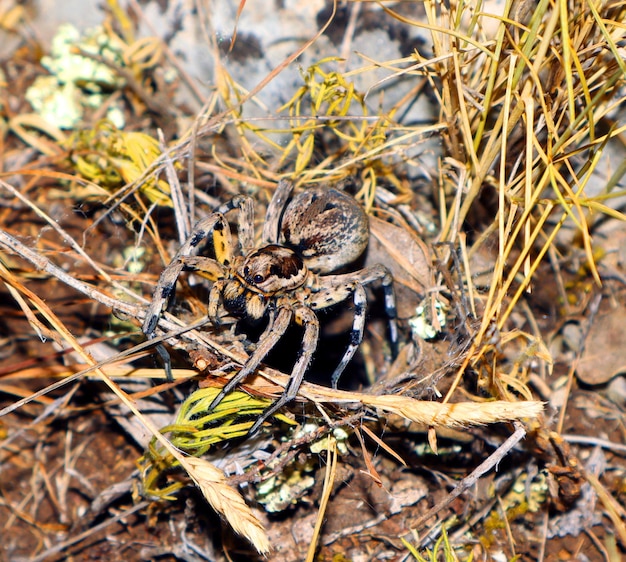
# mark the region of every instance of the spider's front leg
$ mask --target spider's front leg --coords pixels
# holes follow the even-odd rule
[[[277,411],[287,404],[294,400],[302,383],[304,375],[310,364],[319,339],[319,322],[316,315],[311,309],[304,307],[300,307],[295,310],[295,319],[297,323],[304,326],[303,344],[292,370],[288,384],[283,394],[268,408],[257,419],[249,431],[250,435],[257,431],[266,420]]]
[[[142,328],[147,337],[151,339],[155,337],[157,325],[164,306],[168,304],[170,296],[173,294],[178,276],[183,269],[200,272],[209,279],[216,280],[226,275],[226,270],[223,265],[211,258],[200,256],[179,256],[175,263],[175,267],[169,267],[163,272],[143,324]],[[171,360],[168,352],[162,344],[158,343],[155,348],[163,363],[167,380],[172,382]]]
[[[255,244],[254,235],[254,201],[248,196],[239,195],[235,197],[230,201],[222,205],[216,212],[220,213],[225,215],[229,210],[239,209],[237,234],[238,232],[239,245],[242,255],[245,255],[253,249]],[[225,265],[229,264],[222,260],[217,255],[219,261]],[[229,245],[232,249],[232,240]]]
[[[306,307],[298,307],[295,311],[285,306],[277,310],[271,328],[266,332],[266,336],[260,341],[257,348],[237,374],[230,379],[213,401],[209,409],[215,408],[225,396],[257,369],[261,362],[284,335],[293,319],[299,324],[304,326],[303,344],[295,363],[287,386],[283,394],[268,408],[259,416],[249,431],[250,435],[255,433],[268,418],[285,405],[294,400],[301,385],[305,373],[312,359],[319,337],[319,322],[314,312]]]
[[[233,258],[234,246],[232,234],[228,223],[224,215],[233,209],[239,209],[238,224],[239,244],[243,254],[250,251],[254,245],[254,214],[253,201],[247,196],[236,196],[230,201],[219,207],[215,212],[196,223],[190,235],[161,275],[149,306],[141,329],[149,338],[153,338],[161,314],[168,305],[175,290],[177,280],[183,270],[188,269],[205,272],[209,278],[216,279],[223,275],[224,268],[231,265]],[[215,258],[210,262],[218,264],[214,267],[208,262],[201,261],[208,258],[199,258],[194,261],[193,255],[197,252],[200,246],[211,235]]]
[[[396,357],[398,344],[397,315],[392,276],[387,268],[379,264],[353,273],[320,277],[320,286],[310,299],[309,303],[312,309],[323,309],[346,300],[352,293],[354,302],[354,318],[348,346],[340,362],[331,376],[332,387],[336,389],[339,378],[356,352],[363,339],[367,301],[364,286],[376,280],[381,280],[385,299],[385,309],[389,319],[391,347],[393,356]]]
[[[277,343],[287,330],[291,322],[293,316],[293,312],[289,307],[279,308],[274,318],[271,328],[264,333],[264,337],[260,340],[254,353],[251,355],[238,373],[232,377],[215,398],[208,409],[212,410],[217,406],[227,394],[252,373],[257,369],[261,362]]]
[[[252,247],[253,241],[253,212],[252,201],[246,197],[240,196],[221,206],[218,211],[199,221],[188,238],[162,273],[159,279],[142,325],[142,330],[150,340],[156,336],[156,329],[163,310],[167,308],[174,293],[178,278],[183,270],[189,270],[201,272],[207,277],[218,284],[219,280],[226,276],[227,270],[233,259],[233,240],[230,228],[224,214],[233,209],[239,207],[239,241],[242,248]],[[162,344],[157,344],[155,349],[162,359],[167,379],[172,381],[171,363],[169,355]],[[216,259],[193,255],[210,235]],[[209,314],[215,311],[214,321],[217,315],[214,288],[209,304]]]
[[[177,280],[184,269],[200,270],[198,259],[202,260],[202,265],[213,269],[206,273],[213,274],[217,278],[224,270],[223,262],[227,264],[232,260],[232,237],[229,226],[223,214],[215,213],[197,223],[191,234],[162,273],[155,289],[152,300],[147,310],[142,329],[148,338],[154,338],[157,325],[162,312],[169,304],[171,298],[174,294]],[[213,235],[213,243],[218,261],[207,258],[198,258],[192,255],[209,235]],[[210,264],[204,260],[210,260]]]

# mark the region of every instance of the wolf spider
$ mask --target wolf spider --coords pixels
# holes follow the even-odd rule
[[[267,318],[268,324],[251,356],[223,388],[211,404],[211,410],[237,385],[254,372],[294,321],[304,328],[303,342],[284,393],[257,419],[249,433],[254,433],[268,417],[295,398],[318,343],[319,335],[319,322],[315,312],[346,300],[352,294],[354,303],[354,319],[348,347],[331,377],[332,388],[336,388],[340,375],[355,353],[363,338],[366,302],[365,285],[381,279],[385,300],[385,306],[390,322],[390,337],[394,352],[397,346],[396,308],[390,272],[383,265],[375,265],[351,273],[331,274],[358,259],[368,245],[369,227],[367,216],[361,206],[349,195],[332,188],[310,188],[296,196],[286,205],[293,189],[291,182],[281,181],[267,209],[260,248],[254,246],[254,216],[252,199],[242,196],[237,197],[197,223],[191,234],[161,275],[142,327],[144,333],[150,338],[154,337],[160,315],[174,293],[177,280],[183,270],[198,271],[213,282],[209,295],[208,316],[214,325],[218,325],[218,310],[221,299],[225,309],[236,317],[254,321]],[[233,239],[225,213],[239,208],[238,233],[240,252],[235,256]],[[212,237],[215,258],[194,255],[203,240]],[[168,358],[165,369],[171,377]]]

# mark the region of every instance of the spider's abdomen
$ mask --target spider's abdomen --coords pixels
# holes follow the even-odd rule
[[[250,290],[257,290],[266,296],[271,296],[277,293],[293,290],[303,285],[309,273],[301,257],[293,250],[283,246],[272,244],[263,247],[248,254],[244,259],[238,273],[239,277]]]
[[[368,244],[369,236],[369,225],[367,216],[360,204],[350,196],[336,189],[317,188],[306,190],[294,198],[285,209],[281,226],[281,242],[295,249],[302,257],[310,270],[319,273],[327,273],[335,271],[356,260],[364,251]]]

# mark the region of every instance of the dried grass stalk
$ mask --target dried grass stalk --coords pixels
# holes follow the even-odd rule
[[[185,462],[189,474],[199,488],[210,505],[221,515],[225,518],[234,531],[248,539],[261,554],[267,554],[270,550],[269,540],[260,522],[253,514],[251,510],[237,491],[226,483],[226,479],[222,471],[206,460],[189,456]]]

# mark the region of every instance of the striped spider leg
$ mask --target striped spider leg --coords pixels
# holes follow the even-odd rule
[[[278,308],[270,329],[265,332],[265,336],[259,340],[259,345],[239,372],[230,379],[213,401],[209,409],[212,409],[218,405],[225,396],[257,369],[261,362],[283,336],[293,321],[304,327],[303,343],[291,372],[289,381],[280,397],[259,416],[249,431],[250,434],[255,433],[269,417],[284,406],[294,400],[301,385],[305,374],[310,364],[319,339],[319,322],[314,312],[305,306],[293,306],[289,303],[277,304]]]
[[[349,274],[319,276],[319,286],[312,289],[312,293],[307,302],[308,306],[314,310],[326,308],[346,300],[352,295],[354,304],[354,318],[348,346],[340,362],[331,376],[332,387],[336,389],[340,377],[361,343],[363,339],[367,300],[364,286],[380,279],[383,288],[385,301],[385,308],[389,321],[390,338],[393,357],[397,354],[398,339],[397,314],[391,274],[387,268],[378,264]]]
[[[209,300],[209,316],[215,325],[217,322],[217,302],[220,296],[216,294],[223,279],[227,277],[229,268],[233,260],[234,242],[225,214],[234,209],[239,208],[238,230],[239,244],[242,252],[250,250],[254,246],[253,217],[253,203],[249,197],[238,196],[222,206],[215,212],[197,222],[190,235],[160,276],[142,326],[142,330],[149,339],[155,338],[159,317],[168,306],[174,294],[178,278],[184,269],[201,272],[214,283]],[[169,355],[162,344],[157,344],[156,349],[163,361],[167,379],[172,381],[171,363]],[[216,258],[211,258],[195,255],[202,243],[211,236]]]

